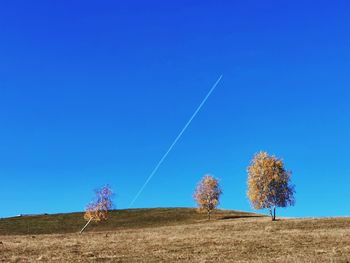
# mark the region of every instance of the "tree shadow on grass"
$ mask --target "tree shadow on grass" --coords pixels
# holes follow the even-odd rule
[[[221,220],[234,219],[247,218],[262,218],[267,216],[259,215],[254,216],[252,215],[234,215],[230,216],[231,215],[227,216],[225,216],[218,219]]]

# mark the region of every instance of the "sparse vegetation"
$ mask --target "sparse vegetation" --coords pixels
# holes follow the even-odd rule
[[[96,198],[83,213],[15,217],[0,220],[0,246],[1,260],[5,262],[53,262],[93,262],[97,261],[114,262],[261,262],[350,262],[350,218],[298,219],[276,219],[275,207],[287,207],[294,204],[294,187],[290,181],[291,172],[287,171],[282,160],[263,151],[255,155],[248,169],[248,196],[255,209],[269,208],[272,220],[277,222],[271,225],[267,217],[258,214],[224,210],[218,210],[212,215],[212,211],[217,208],[222,192],[218,180],[212,176],[206,174],[197,186],[194,196],[199,208],[207,213],[209,221],[204,219],[202,215],[192,208],[169,208],[112,210],[112,190],[107,186],[96,191]],[[77,235],[77,232],[85,220],[92,223],[85,235]]]
[[[192,224],[204,221],[203,216],[197,212],[195,208],[155,208],[151,209],[138,209],[110,210],[108,220],[98,223],[92,222],[85,232],[116,231],[127,229],[136,229],[149,228],[187,224]],[[50,234],[54,234],[77,233],[85,222],[83,217],[84,213],[69,213],[65,214],[54,214],[35,216],[16,217],[3,219],[0,219],[0,235],[27,235]],[[251,217],[262,216],[258,214],[226,210],[216,210],[216,213],[212,215],[212,219],[222,219],[244,217]]]
[[[106,221],[108,217],[108,212],[112,209],[113,205],[112,198],[113,193],[111,187],[107,185],[99,189],[95,190],[95,200],[89,204],[88,205],[85,211],[84,217],[87,222],[81,230],[80,233],[82,233],[89,224],[92,221],[97,222]]]
[[[113,205],[112,198],[113,193],[111,187],[107,185],[99,189],[95,190],[95,200],[89,204],[88,205],[85,212],[84,217],[87,221],[91,220],[97,222],[103,221],[107,220],[108,216],[108,211],[112,209]]]
[[[154,262],[271,262],[350,262],[350,218],[300,219],[278,219],[275,224],[270,224],[269,218],[251,214],[218,210],[213,216],[216,220],[209,221],[201,219],[200,215],[193,209],[138,209],[132,210],[112,211],[109,220],[101,224],[96,224],[83,235],[79,235],[75,233],[43,235],[14,235],[0,236],[0,255],[3,262]],[[46,220],[39,221],[40,217],[36,219],[38,224],[53,220],[57,215],[41,216]],[[70,215],[71,219],[70,223],[76,219],[83,220],[81,213]],[[4,221],[8,221],[8,226],[14,224],[13,220],[0,220],[2,232]],[[59,215],[63,221],[70,217]],[[30,218],[19,218],[20,221],[26,221]]]

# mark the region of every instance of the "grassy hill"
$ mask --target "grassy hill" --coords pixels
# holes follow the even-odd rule
[[[202,213],[198,213],[196,209],[192,208],[155,208],[151,209],[136,209],[116,210],[110,211],[109,218],[106,222],[98,223],[91,223],[85,231],[108,231],[124,229],[152,227],[157,227],[170,225],[189,224],[206,221],[206,215]],[[11,218],[0,219],[0,235],[12,235],[35,234],[51,234],[70,233],[79,232],[86,222],[83,217],[83,213],[78,213],[54,214],[15,217]],[[213,220],[218,220],[232,218],[237,218],[257,216],[262,216],[257,214],[244,212],[225,210],[216,210],[212,216]]]
[[[317,218],[283,219],[273,222],[267,217],[241,212],[220,210],[215,213],[211,222],[207,221],[204,214],[198,214],[195,209],[185,208],[160,208],[158,209],[138,209],[113,211],[109,221],[100,225],[94,225],[88,228],[87,232],[81,235],[77,233],[85,222],[81,213],[36,216],[4,219],[0,220],[0,262],[268,262],[318,262],[350,262],[350,218]]]

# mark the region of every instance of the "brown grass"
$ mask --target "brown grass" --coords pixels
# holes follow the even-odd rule
[[[114,231],[90,232],[80,235],[73,233],[64,234],[26,235],[10,235],[0,236],[0,257],[3,262],[124,262],[319,262],[350,262],[350,218],[306,219],[287,219],[271,222],[269,218],[262,217],[252,218],[245,218],[217,219],[210,222],[204,221],[196,223],[155,227],[120,229]]]

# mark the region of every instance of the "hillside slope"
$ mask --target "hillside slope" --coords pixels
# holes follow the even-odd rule
[[[114,210],[109,213],[109,218],[106,222],[98,223],[91,223],[85,232],[94,231],[108,231],[125,229],[166,226],[168,225],[191,224],[206,221],[206,215],[202,213],[198,213],[197,209],[191,208],[154,208],[150,209],[136,209]],[[18,217],[0,219],[0,235],[44,234],[54,234],[79,232],[86,222],[83,217],[83,213],[67,213],[65,214],[56,214]],[[261,216],[257,214],[244,212],[225,210],[216,210],[212,216],[213,220],[244,217]]]
[[[273,222],[268,217],[251,217],[247,218],[230,218],[223,220],[217,219],[210,222],[200,219],[195,223],[171,225],[146,227],[126,227],[111,231],[97,232],[90,231],[81,235],[76,233],[41,235],[0,236],[0,261],[7,262],[291,262],[350,262],[350,218],[302,219],[285,219]]]

